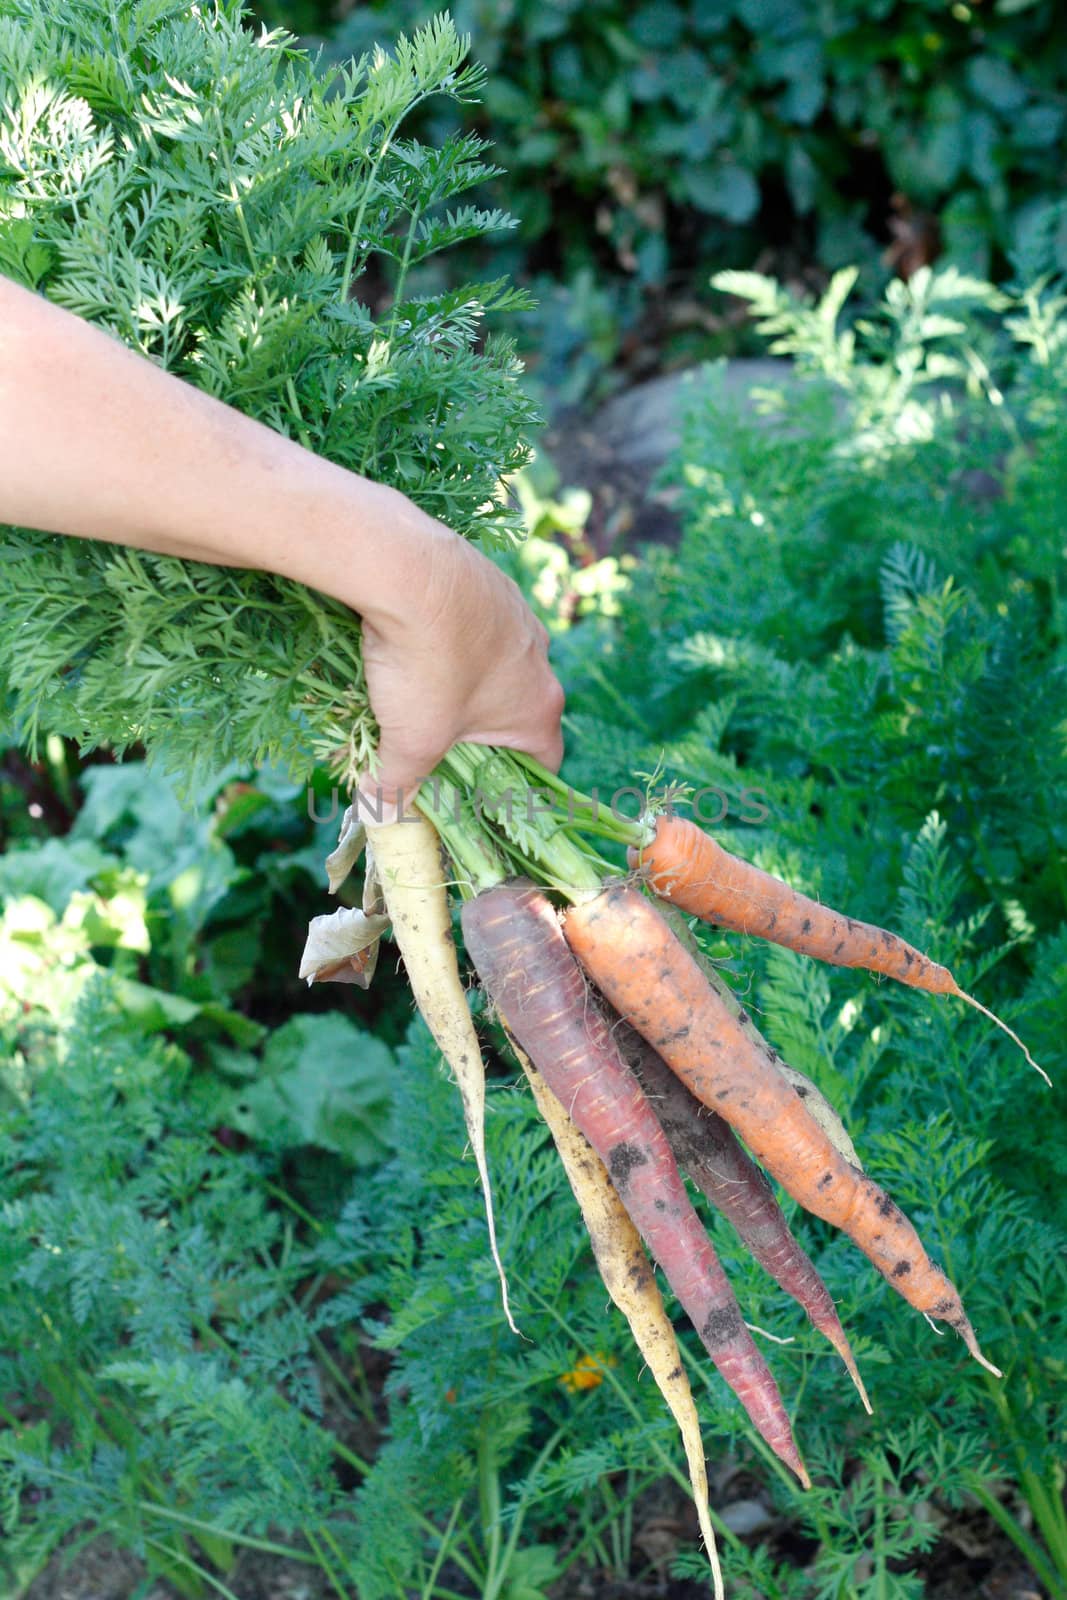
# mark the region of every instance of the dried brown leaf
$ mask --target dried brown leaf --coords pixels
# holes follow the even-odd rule
[[[310,984],[317,982],[343,982],[368,987],[376,964],[378,943],[390,919],[384,916],[367,916],[361,910],[341,908],[333,913],[319,916],[311,920],[298,974]]]
[[[336,894],[355,866],[364,848],[366,841],[366,830],[364,824],[356,819],[354,806],[349,806],[343,816],[337,846],[325,859],[329,893]]]

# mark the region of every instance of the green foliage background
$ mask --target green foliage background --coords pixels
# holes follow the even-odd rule
[[[887,240],[892,192],[938,217],[950,260],[970,270],[1000,275],[1015,251],[1067,269],[1067,247],[1061,159],[1067,80],[1067,19],[1055,1],[829,0],[806,6],[787,0],[658,0],[635,6],[623,0],[460,0],[453,12],[491,72],[485,100],[468,124],[491,133],[505,172],[495,196],[522,219],[517,244],[532,265],[550,264],[568,277],[592,257],[649,285],[711,259],[746,265],[768,241],[799,246],[800,253],[832,269],[859,259],[872,265]],[[301,31],[325,36],[330,53],[357,51],[425,22],[434,9],[426,0],[375,0],[357,5],[260,0],[261,14]],[[598,207],[599,246],[589,227],[590,206]]]
[[[107,1532],[190,1596],[238,1578],[248,1548],[308,1564],[309,1581],[366,1595],[559,1595],[587,1568],[634,1570],[633,1505],[663,1477],[684,1482],[675,1433],[605,1302],[567,1190],[524,1090],[495,1066],[487,1132],[522,1346],[503,1323],[455,1089],[386,976],[373,1035],[314,992],[302,1002],[289,975],[334,826],[308,820],[300,790],[280,773],[219,773],[195,818],[175,804],[168,780],[131,765],[83,771],[84,804],[68,837],[10,850],[1,870],[5,1118],[0,1255],[12,1292],[0,1298],[0,1486],[11,1571],[30,1572],[68,1528]],[[606,792],[645,770],[725,796],[721,838],[809,892],[901,929],[1006,1016],[1062,1084],[1067,963],[1062,500],[1067,474],[1059,421],[1067,346],[1064,302],[1046,290],[1010,303],[987,285],[946,274],[901,286],[862,330],[852,325],[843,279],[820,308],[802,308],[766,279],[731,279],[807,375],[744,417],[720,399],[714,368],[693,384],[684,444],[668,475],[684,499],[681,547],[588,572],[536,537],[507,559],[545,615],[569,689],[568,776]],[[715,1464],[728,1452],[808,1543],[801,1565],[762,1542],[725,1538],[733,1591],[754,1600],[869,1600],[926,1593],[922,1561],[954,1507],[979,1505],[1005,1528],[1052,1597],[1067,1587],[1067,1529],[1063,1520],[1065,1243],[1062,1087],[1049,1092],[1003,1035],[959,1005],[704,929],[702,937],[771,1040],[838,1104],[868,1168],[900,1200],[956,1283],[1004,1382],[979,1372],[957,1341],[937,1340],[841,1237],[800,1214],[792,1220],[839,1304],[876,1407],[864,1418],[832,1355],[714,1218],[709,1224],[749,1320],[787,1343],[770,1351],[817,1487],[802,1496],[768,1457],[683,1328],[679,1330]],[[591,1356],[603,1381],[575,1395],[559,1380]],[[763,824],[742,821],[744,789],[766,798]],[[676,1555],[673,1572],[701,1579],[697,1550]]]
[[[11,532],[1,563],[11,744],[39,732],[37,764],[5,762],[67,819],[54,834],[5,795],[0,873],[0,1506],[3,1582],[16,1593],[63,1538],[108,1534],[184,1595],[240,1591],[243,1551],[301,1564],[314,1593],[532,1600],[568,1592],[582,1573],[640,1571],[633,1507],[664,1480],[685,1483],[675,1432],[606,1301],[545,1133],[499,1054],[493,1059],[487,1140],[523,1345],[504,1325],[456,1093],[387,963],[357,1012],[292,975],[336,826],[308,817],[302,780],[331,690],[330,651],[351,667],[359,639],[349,621],[293,587]],[[722,402],[713,369],[694,385],[684,444],[669,473],[685,518],[681,545],[591,567],[557,541],[500,550],[547,620],[569,696],[567,775],[603,792],[653,772],[726,796],[721,837],[810,893],[901,929],[1020,1029],[1057,1083],[1063,1082],[1067,945],[1064,545],[1067,305],[1057,283],[992,285],[950,272],[920,275],[857,318],[846,273],[814,309],[751,273],[721,278],[803,376],[744,415]],[[379,139],[425,93],[477,87],[447,26],[336,79],[331,97],[281,38],[254,45],[227,5],[210,22],[174,0],[66,7],[0,0],[0,65],[8,114],[0,150],[0,264],[169,366],[343,460],[395,480],[469,534],[507,533],[517,514],[481,511],[498,476],[522,463],[530,414],[507,342],[480,347],[473,313],[520,306],[504,285],[411,287],[406,276],[422,247],[469,242],[505,223],[483,210],[442,221],[442,202],[485,177],[480,145]],[[960,1288],[1002,1384],[934,1335],[822,1224],[794,1218],[845,1318],[877,1411],[862,1415],[834,1359],[713,1218],[709,1222],[749,1320],[781,1340],[770,1352],[818,1487],[802,1497],[767,1457],[686,1330],[680,1332],[715,1464],[729,1458],[803,1537],[802,1558],[728,1535],[725,1561],[745,1600],[902,1600],[925,1593],[923,1555],[954,1508],[977,1505],[1012,1538],[1050,1597],[1067,1595],[1063,1104],[989,1023],[962,1007],[704,930],[701,937],[777,1045],[837,1103],[869,1168],[906,1208]],[[190,811],[161,767],[75,755],[71,734],[124,745],[144,736],[177,766]],[[1051,10],[1000,6],[989,38],[1036,39]],[[772,38],[777,12],[749,7],[729,24]],[[601,1383],[575,1394],[560,1381],[584,1359],[598,1362]],[[294,661],[302,650],[318,698],[294,696]],[[754,827],[735,801],[759,789],[769,816]],[[545,521],[530,477],[520,484],[530,525]],[[673,1571],[703,1581],[702,1557],[687,1550]],[[251,620],[254,602],[288,625],[267,631]],[[320,765],[312,778],[325,815],[331,777]],[[343,291],[367,241],[373,262]]]

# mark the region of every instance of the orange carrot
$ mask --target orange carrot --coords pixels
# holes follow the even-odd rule
[[[1011,1037],[1034,1068],[1050,1081],[1015,1032],[973,997],[962,990],[950,972],[889,931],[846,916],[799,893],[769,873],[731,854],[689,820],[670,813],[659,817],[652,843],[628,852],[629,864],[648,880],[655,893],[693,915],[733,931],[755,935],[831,964],[867,969],[929,993],[955,996],[974,1007]]]
[[[507,883],[485,890],[463,906],[462,923],[466,946],[480,978],[509,1029],[608,1170],[619,1197],[691,1321],[718,1370],[741,1401],[760,1434],[807,1487],[809,1483],[775,1379],[749,1333],[727,1279],[688,1196],[663,1131],[620,1051],[561,933],[557,914],[545,896],[531,883]]]
[[[838,1351],[868,1413],[872,1409],[832,1298],[810,1258],[794,1238],[768,1180],[743,1149],[729,1125],[719,1115],[702,1105],[640,1034],[621,1020],[615,1032],[621,1049],[650,1102],[680,1166],[731,1225],[756,1260],[781,1288],[798,1302],[814,1325]]]
[[[775,1067],[793,1086],[811,1115],[850,1164],[862,1170],[862,1164],[850,1137],[834,1108],[814,1083],[774,1052]],[[669,902],[657,897],[657,909],[684,949],[693,957],[709,983],[743,1025],[747,1025],[748,1018],[743,1006],[716,967],[715,963],[702,949],[681,910]]]
[[[909,1219],[871,1179],[848,1163],[809,1114],[802,1099],[776,1069],[774,1053],[747,1019],[733,1014],[651,904],[633,885],[618,883],[568,911],[564,934],[581,964],[616,1010],[640,1032],[698,1099],[731,1123],[764,1167],[809,1211],[842,1229],[911,1305],[955,1327],[976,1359],[995,1372],[982,1355],[956,1289],[929,1259]]]

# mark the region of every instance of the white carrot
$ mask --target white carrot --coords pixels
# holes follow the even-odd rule
[[[698,1415],[674,1333],[640,1237],[614,1187],[605,1166],[509,1032],[509,1041],[530,1083],[538,1107],[548,1125],[589,1234],[600,1274],[613,1302],[625,1316],[635,1340],[679,1428],[685,1451],[697,1514],[713,1576],[715,1600],[724,1600],[723,1579],[708,1509],[709,1492]]]
[[[481,1051],[469,1012],[454,944],[439,836],[431,823],[419,814],[407,814],[401,822],[366,825],[377,876],[418,1009],[455,1077],[462,1099],[467,1131],[484,1194],[491,1251],[500,1279],[503,1305],[511,1330],[518,1333],[509,1304],[506,1278],[497,1245],[492,1197],[484,1145],[485,1079]]]

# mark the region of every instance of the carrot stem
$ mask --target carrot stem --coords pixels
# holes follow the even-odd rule
[[[460,744],[453,747],[436,770],[467,792],[469,815],[481,834],[490,834],[498,852],[524,871],[534,868],[533,875],[574,903],[601,891],[601,865],[587,848],[570,837],[567,818],[554,806],[536,797],[521,766],[512,759],[510,752]]]
[[[454,864],[470,881],[459,881],[458,886],[464,899],[473,898],[478,892],[502,881],[506,875],[506,868],[484,828],[478,825],[470,802],[460,789],[448,780],[435,774],[433,781],[421,787],[416,798],[416,806],[437,830]]]

